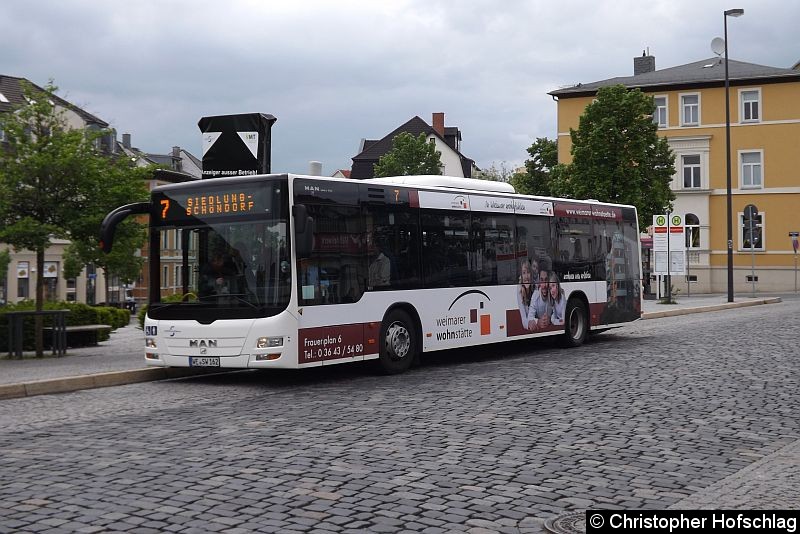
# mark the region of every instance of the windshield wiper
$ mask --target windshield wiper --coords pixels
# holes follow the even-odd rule
[[[183,306],[188,304],[193,305],[201,304],[196,301],[179,301],[175,302],[161,302],[149,304],[151,308],[160,310],[170,308],[179,305]]]
[[[207,302],[216,301],[220,299],[232,298],[236,300],[237,302],[246,304],[254,309],[260,310],[260,306],[256,305],[245,298],[247,294],[218,294],[216,295],[206,295],[198,297],[198,302]]]

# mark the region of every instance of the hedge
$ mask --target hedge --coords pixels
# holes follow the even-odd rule
[[[46,310],[54,310],[65,309],[71,311],[66,315],[65,322],[67,326],[75,326],[95,324],[103,324],[110,325],[112,331],[128,325],[130,321],[130,310],[110,307],[91,306],[82,303],[64,302],[47,302],[42,306]],[[35,311],[35,305],[33,301],[27,300],[14,304],[10,304],[0,307],[0,351],[6,353],[8,345],[8,320],[5,314],[11,311]],[[77,347],[90,345],[109,339],[109,330],[100,330],[96,332],[68,333],[68,346]],[[31,316],[24,320],[23,327],[23,350],[35,350],[35,343],[34,320]],[[44,327],[52,327],[52,316],[44,316]],[[50,331],[44,331],[45,347],[50,347]]]

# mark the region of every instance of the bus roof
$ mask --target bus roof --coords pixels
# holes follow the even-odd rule
[[[435,175],[417,175],[413,176],[405,176],[367,179],[361,181],[368,183],[406,185],[437,187],[451,189],[483,191],[500,192],[513,194],[516,192],[514,188],[511,184],[504,182],[458,177]]]
[[[289,173],[274,173],[267,175],[251,175],[197,180],[189,182],[157,186],[154,190],[195,189],[207,185],[217,185],[228,183],[232,180],[243,182],[268,177],[284,177],[322,180],[349,183],[361,183],[381,185],[392,185],[447,190],[457,190],[465,192],[483,193],[497,193],[525,198],[562,202],[569,202],[626,207],[635,207],[630,205],[599,201],[595,199],[574,199],[517,193],[511,184],[504,182],[438,175],[422,175],[400,176],[359,180],[321,176]]]

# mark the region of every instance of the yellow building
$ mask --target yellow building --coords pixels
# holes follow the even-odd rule
[[[659,126],[659,133],[667,138],[676,158],[672,187],[676,195],[673,212],[684,216],[687,225],[688,273],[686,277],[673,277],[673,286],[686,295],[687,289],[698,293],[727,292],[727,241],[726,206],[727,192],[725,78],[725,60],[715,58],[656,71],[654,56],[634,57],[634,75],[563,88],[548,93],[558,101],[558,143],[559,163],[571,161],[570,129],[577,129],[580,117],[600,87],[618,84],[641,90],[655,99],[656,109],[653,119]],[[800,70],[769,67],[729,59],[731,163],[733,221],[734,292],[745,294],[752,290],[751,273],[754,265],[756,291],[794,291],[797,259],[789,233],[800,231],[800,133]],[[758,215],[753,222],[752,249],[749,224],[745,224],[744,210],[750,203],[757,207]]]

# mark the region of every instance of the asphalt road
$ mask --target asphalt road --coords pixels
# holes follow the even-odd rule
[[[436,354],[425,366],[400,376],[374,376],[363,367],[348,366],[283,373],[241,372],[5,400],[0,403],[0,532],[451,532],[540,532],[543,520],[567,511],[591,508],[665,509],[671,506],[792,506],[786,496],[800,495],[797,473],[800,433],[799,355],[800,299],[778,304],[643,321],[598,336],[580,349],[563,350],[550,343],[521,343]]]

